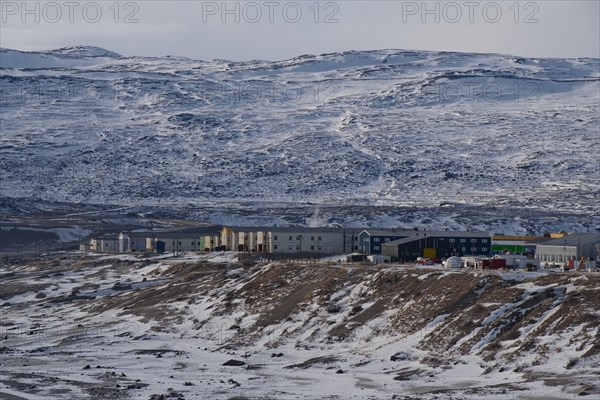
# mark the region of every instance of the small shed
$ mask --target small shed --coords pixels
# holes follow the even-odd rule
[[[368,255],[367,258],[373,265],[377,265],[390,262],[390,258],[389,257],[377,254],[372,254],[374,255]]]
[[[476,264],[476,269],[502,269],[507,267],[506,259],[502,258],[485,258],[487,259],[482,259],[478,262]]]
[[[346,256],[346,261],[349,262],[363,262],[367,260],[367,255],[362,253],[353,253]]]

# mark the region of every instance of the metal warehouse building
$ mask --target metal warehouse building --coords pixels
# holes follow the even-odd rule
[[[562,264],[572,260],[578,260],[582,257],[586,257],[592,260],[598,260],[600,253],[600,233],[576,233],[561,238],[549,240],[537,245],[536,254],[536,259],[543,263],[558,263]]]
[[[491,255],[491,235],[481,231],[465,232],[433,231],[422,231],[408,237],[382,244],[382,255],[390,257],[392,262],[401,261],[413,261],[420,257],[429,258],[472,255]]]

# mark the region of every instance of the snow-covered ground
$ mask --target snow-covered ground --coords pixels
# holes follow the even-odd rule
[[[385,268],[343,263],[339,265],[264,264],[246,267],[236,263],[236,253],[145,258],[127,256],[37,261],[3,268],[0,272],[3,283],[1,332],[2,374],[0,393],[31,399],[93,399],[124,398],[149,399],[153,394],[189,399],[540,399],[598,398],[599,394],[599,274],[586,273],[517,273],[457,271],[423,267],[395,266]],[[229,359],[244,362],[241,366],[223,366]]]
[[[568,229],[585,230],[600,223],[596,200],[600,191],[597,158],[599,148],[600,66],[599,59],[534,59],[501,55],[385,50],[309,55],[287,60],[243,62],[165,58],[123,57],[102,49],[82,47],[32,53],[1,49],[0,156],[3,179],[1,197],[37,201],[185,209],[185,213],[227,224],[248,223],[290,223],[294,216],[278,210],[309,206],[301,222],[319,208],[334,215],[323,222],[379,226],[410,224],[443,227],[482,225],[499,231]],[[526,223],[512,220],[517,209]]]

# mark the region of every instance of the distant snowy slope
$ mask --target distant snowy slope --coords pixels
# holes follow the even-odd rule
[[[26,52],[1,48],[0,50],[0,68],[21,69],[67,68],[68,69],[82,67],[97,64],[97,61],[92,59],[97,57],[110,58],[117,58],[121,56],[117,53],[96,47],[86,46],[79,46],[75,47],[67,47],[55,50],[35,52]]]
[[[418,204],[436,207],[443,203],[576,213],[584,220],[598,221],[597,199],[600,194],[598,170],[600,95],[600,63],[598,59],[532,59],[501,55],[390,50],[362,51],[303,56],[279,61],[188,60],[184,58],[130,58],[88,46],[40,52],[1,51],[0,166],[4,174],[0,196],[55,201],[130,205],[247,204],[258,206],[264,203],[397,206]]]
[[[59,56],[64,56],[80,58],[87,57],[105,57],[118,58],[122,56],[118,53],[94,46],[72,46],[48,51],[48,53]]]

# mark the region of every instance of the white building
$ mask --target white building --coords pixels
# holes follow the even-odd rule
[[[313,256],[322,255],[348,254],[358,250],[358,233],[364,229],[288,227],[224,227],[220,234],[221,243],[227,250],[238,251],[275,253],[291,255]]]
[[[291,227],[274,229],[267,232],[267,251],[271,253],[277,253],[307,255],[315,255],[313,256],[325,255],[348,254],[358,250],[358,233],[363,229],[321,228],[297,228]]]
[[[203,227],[186,229],[179,231],[173,231],[145,233],[146,248],[151,252],[156,253],[169,253],[182,254],[190,252],[198,252],[213,251],[221,246],[221,233],[217,227],[212,226],[210,227]]]
[[[123,253],[128,252],[131,250],[130,243],[130,239],[128,235],[122,232],[121,232],[118,237],[118,249],[120,253]]]
[[[118,253],[119,248],[118,247],[118,237],[103,237],[94,240],[95,242],[90,247],[90,249],[96,249],[92,251],[108,253]]]
[[[117,253],[144,251],[146,250],[146,242],[145,238],[139,237],[131,237],[126,234],[122,233],[118,236],[114,237],[109,236],[89,239],[90,241],[87,249],[94,252]]]
[[[579,260],[583,257],[596,261],[600,253],[600,233],[575,233],[564,237],[545,241],[537,245],[535,258],[543,264],[561,265],[567,263],[571,260]]]

